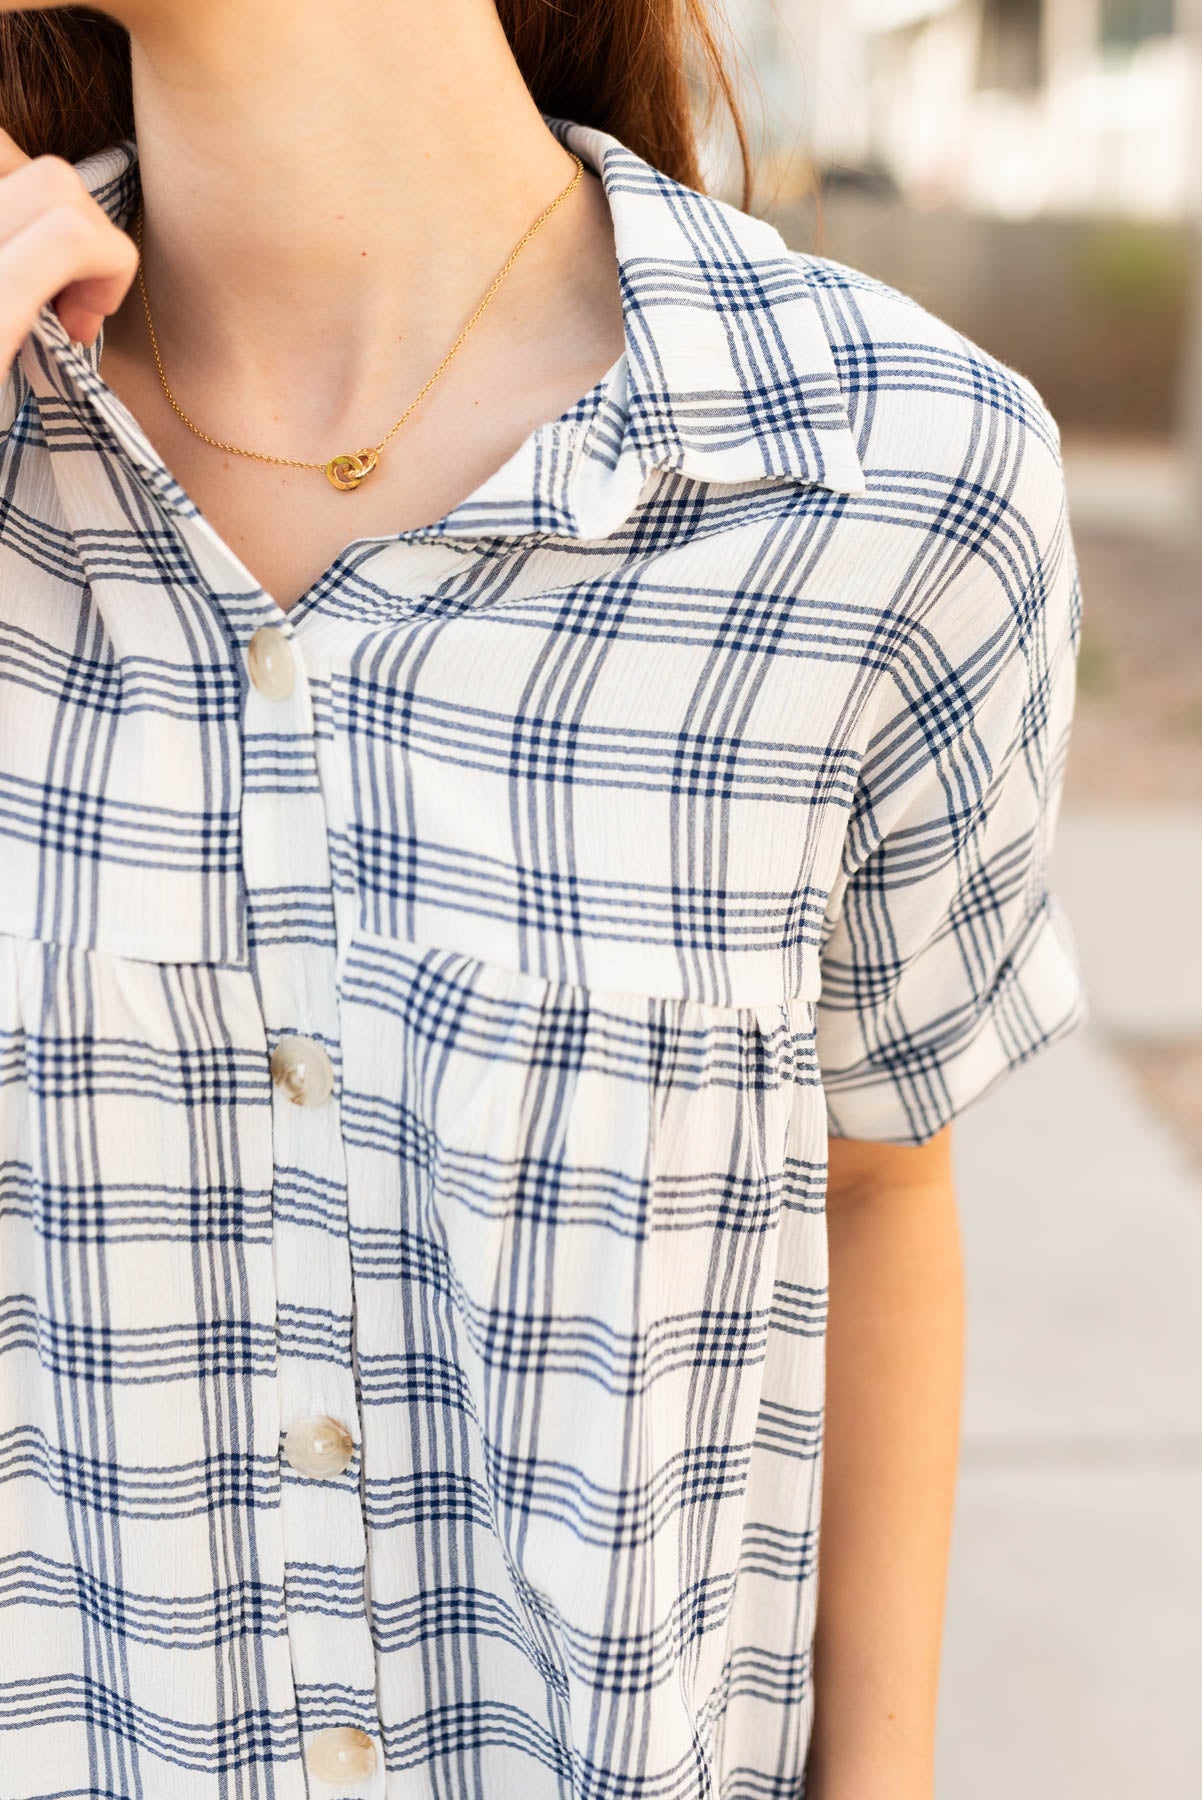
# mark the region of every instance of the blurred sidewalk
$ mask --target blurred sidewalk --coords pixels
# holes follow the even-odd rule
[[[1094,1009],[1091,1023],[1011,1076],[954,1127],[970,1305],[964,1449],[952,1563],[941,1703],[938,1800],[1121,1800],[1202,1792],[1202,1180],[1182,1133],[1149,1104],[1124,1055],[1127,1041],[1187,1046],[1202,1038],[1202,806],[1066,808],[1057,843],[1055,881],[1076,928]]]
[[[1065,434],[1063,444],[1067,496],[1074,532],[1087,536],[1097,532],[1174,544],[1189,543],[1197,502],[1183,450],[1174,443],[1102,440]]]
[[[939,1800],[1176,1800],[1202,1792],[1202,1111],[1202,545],[1189,533],[1189,485],[1169,446],[1065,440],[1069,508],[1080,557],[1084,611],[1077,709],[1054,860],[1053,882],[1073,924],[1091,997],[1091,1023],[1001,1083],[954,1127],[970,1305],[963,1458],[950,1584],[940,1721]]]

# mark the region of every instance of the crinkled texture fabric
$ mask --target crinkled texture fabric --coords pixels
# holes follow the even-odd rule
[[[604,178],[623,281],[626,349],[594,387],[437,523],[350,543],[286,616],[210,526],[49,307],[24,345],[0,407],[0,1779],[3,1800],[299,1800],[331,1791],[310,1766],[320,1732],[355,1727],[375,1760],[355,1800],[793,1800],[802,1790],[813,1713],[827,1282],[824,1200],[828,1133],[917,1144],[1084,1016],[1078,963],[1046,876],[1071,712],[1081,606],[1054,421],[1030,384],[905,297],[835,262],[792,252],[768,225],[671,181],[600,131],[547,121]],[[324,1047],[334,1078],[329,1099],[299,1107],[271,1080],[271,1052],[290,1034]],[[123,143],[79,167],[118,223],[137,201],[136,146]],[[354,1445],[347,1468],[305,1473],[284,1440],[315,1418],[336,1420]],[[250,636],[267,627],[295,676],[276,699],[248,679]]]

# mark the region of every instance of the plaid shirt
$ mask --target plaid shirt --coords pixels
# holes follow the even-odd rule
[[[23,346],[0,410],[0,1784],[2,1800],[294,1800],[339,1791],[358,1800],[791,1800],[801,1789],[812,1715],[827,1279],[824,1197],[828,1133],[917,1143],[1084,1015],[1075,951],[1046,880],[1070,717],[1081,604],[1054,423],[1033,386],[907,298],[839,263],[790,251],[769,225],[668,179],[608,135],[548,120],[605,180],[621,271],[626,350],[595,386],[435,524],[351,542],[286,617],[205,519],[49,307]],[[79,165],[91,192],[124,225],[136,205],[137,153],[126,142]]]

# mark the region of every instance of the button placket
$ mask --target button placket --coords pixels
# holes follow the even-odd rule
[[[353,1298],[338,1071],[340,1022],[327,818],[316,762],[313,711],[304,648],[284,623],[258,626],[246,646],[247,672],[243,855],[252,960],[262,1006],[272,1098],[274,1163],[273,1247],[277,1289],[277,1379],[282,1526],[287,1595],[287,1623],[305,1764],[316,1793],[323,1782],[360,1800],[378,1800],[384,1790],[373,1644],[366,1606],[347,1608],[345,1595],[365,1592],[366,1530],[357,1471],[361,1431],[352,1346]]]

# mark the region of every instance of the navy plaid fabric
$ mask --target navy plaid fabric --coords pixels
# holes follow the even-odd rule
[[[330,1791],[312,1753],[326,1731],[355,1728],[376,1766],[342,1791],[358,1800],[790,1800],[801,1791],[812,1717],[827,1276],[824,1200],[828,1133],[917,1143],[1084,1015],[1076,955],[1046,879],[1072,702],[1080,602],[1055,425],[1033,386],[907,298],[844,266],[789,250],[770,226],[669,180],[607,135],[548,120],[605,180],[621,269],[626,350],[601,380],[436,525],[352,541],[286,617],[204,518],[48,307],[24,345],[0,411],[0,1783],[5,1800],[296,1800]],[[325,1046],[335,1085],[322,1104],[291,1105],[268,1060],[289,1033]],[[137,154],[126,142],[79,165],[88,186],[122,224],[136,203]],[[346,1427],[349,1467],[306,1473],[287,1448],[297,1423],[323,1417]],[[296,670],[292,693],[272,699],[247,678],[249,638],[275,628]]]

